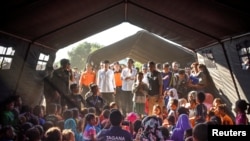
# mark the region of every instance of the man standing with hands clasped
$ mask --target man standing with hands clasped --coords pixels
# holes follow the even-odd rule
[[[134,60],[130,58],[127,62],[127,67],[123,69],[121,73],[122,85],[122,94],[123,100],[121,104],[122,110],[122,114],[125,115],[127,114],[125,113],[129,113],[134,110],[132,110],[133,104],[132,100],[133,96],[132,91],[132,86],[135,81],[136,76],[137,72],[133,65],[134,64]]]
[[[110,61],[106,60],[103,62],[104,67],[99,70],[98,72],[97,79],[97,85],[99,88],[100,94],[101,92],[101,96],[107,103],[108,105],[109,103],[114,101],[114,96],[116,93],[115,89],[116,89],[115,81],[114,76],[114,71],[109,68],[109,62]]]
[[[163,102],[162,89],[163,91],[163,82],[161,73],[156,70],[155,62],[151,61],[147,63],[149,64],[148,65],[149,71],[147,75],[148,80],[149,84],[148,101],[148,115],[152,115],[153,106],[156,104],[160,105],[161,109],[162,108]]]

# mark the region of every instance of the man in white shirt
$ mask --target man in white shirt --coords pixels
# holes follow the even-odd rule
[[[98,71],[97,80],[97,85],[99,86],[99,90],[103,99],[105,100],[108,105],[109,103],[114,101],[114,97],[116,90],[115,92],[116,87],[115,82],[113,69],[112,71],[109,67],[109,62],[110,61],[106,60],[103,62],[104,67],[102,68]]]
[[[143,64],[142,69],[143,77],[142,82],[146,83],[147,85],[148,87],[149,85],[149,84],[147,76],[148,71],[147,64]]]
[[[137,71],[133,66],[134,62],[133,59],[128,59],[127,63],[127,67],[123,69],[121,74],[122,84],[122,93],[123,101],[121,102],[121,106],[122,112],[125,116],[127,112],[128,113],[129,113],[133,111],[132,106],[133,108],[133,104],[132,100],[133,96],[132,91],[132,86],[135,81],[136,77]]]

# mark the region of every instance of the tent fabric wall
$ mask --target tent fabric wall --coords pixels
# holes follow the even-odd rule
[[[1,70],[0,73],[0,93],[1,95],[0,102],[9,95],[12,94],[14,94],[17,87],[18,80],[22,72],[21,69],[24,62],[24,59],[27,52],[28,47],[28,43],[22,40],[18,39],[8,36],[1,34],[0,35],[0,46],[5,47],[12,47],[15,51],[14,55],[12,59],[12,64],[9,70]]]
[[[250,78],[249,71],[241,69],[241,64],[238,53],[236,49],[236,45],[246,41],[250,41],[250,36],[248,35],[246,36],[226,41],[221,44],[217,44],[213,46],[200,50],[197,52],[198,58],[199,63],[204,63],[204,56],[202,52],[206,50],[212,50],[213,55],[216,66],[216,68],[208,68],[209,72],[212,77],[216,87],[218,89],[219,93],[219,97],[227,104],[228,108],[231,108],[232,112],[235,105],[235,103],[240,97],[240,99],[244,99],[249,102],[250,100],[250,95],[249,82]],[[226,52],[224,52],[222,44],[225,46]],[[227,62],[226,56],[227,54],[228,58],[229,64]],[[232,75],[231,75],[229,66],[232,70]],[[235,79],[235,84],[234,82]]]
[[[242,44],[246,47],[250,47],[250,34],[247,35],[242,37],[241,37],[225,42],[226,49],[228,53],[229,58],[233,74],[236,81],[236,85],[239,92],[239,95],[241,99],[248,99],[246,100],[250,101],[250,91],[249,87],[250,73],[249,69],[247,70],[243,70],[242,67],[242,63],[241,65],[239,54],[236,47],[237,45]]]
[[[87,62],[91,62],[98,65],[101,61],[106,59],[110,61],[111,63],[117,61],[119,61],[127,57],[132,58],[137,61],[142,63],[146,63],[149,61],[154,61],[157,63],[163,63],[167,62],[172,63],[170,62],[176,61],[180,63],[181,67],[184,67],[190,64],[196,60],[195,53],[192,51],[184,47],[177,46],[170,43],[151,33],[141,30],[143,31],[138,31],[137,33],[126,38],[122,40],[98,50],[92,53],[88,56]]]
[[[51,65],[50,67],[52,67],[52,61],[53,62],[55,58],[55,54],[51,52],[49,53],[48,54],[49,51],[45,49],[47,48],[42,48],[38,46],[34,45],[32,45],[29,51],[29,54],[28,54],[26,63],[24,65],[23,71],[20,79],[18,84],[17,93],[21,95],[24,103],[29,103],[29,105],[34,106],[40,103],[43,98],[44,78],[48,75],[44,69],[44,71],[36,70],[36,67],[37,63],[40,53],[42,53],[50,55],[50,58],[48,62],[48,65]]]
[[[36,68],[37,63],[40,53],[43,53],[51,56],[47,63],[49,67],[52,66],[55,59],[55,51],[50,49],[35,45],[23,40],[8,36],[0,34],[0,45],[4,47],[12,47],[15,51],[10,69],[0,71],[0,89],[1,97],[0,102],[10,95],[15,94],[19,94],[23,99],[23,103],[25,103],[33,106],[40,103],[39,101],[43,93],[43,79],[46,74],[46,71],[37,71]]]

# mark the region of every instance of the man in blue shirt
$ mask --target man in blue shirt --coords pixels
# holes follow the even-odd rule
[[[123,120],[123,118],[121,112],[119,110],[113,109],[109,117],[111,123],[111,127],[108,129],[102,129],[97,135],[97,140],[100,141],[132,141],[132,135],[127,131],[121,128],[121,123]]]

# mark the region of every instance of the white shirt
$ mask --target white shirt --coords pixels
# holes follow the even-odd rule
[[[113,93],[115,88],[116,88],[115,82],[114,73],[111,69],[108,69],[106,72],[105,69],[102,69],[98,71],[97,80],[97,84],[99,87],[100,92],[103,93]]]
[[[142,82],[146,83],[147,85],[148,87],[149,85],[149,81],[148,80],[147,73],[144,73],[143,76]]]
[[[122,85],[122,90],[125,91],[132,91],[132,86],[135,81],[136,76],[137,72],[138,71],[134,68],[131,68],[132,72],[131,72],[129,68],[124,68],[121,73]],[[131,77],[131,79],[129,79],[125,80],[126,77]]]

